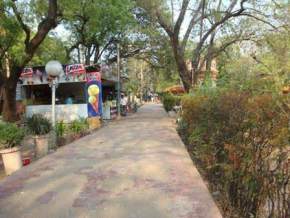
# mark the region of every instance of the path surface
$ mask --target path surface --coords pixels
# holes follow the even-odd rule
[[[0,182],[0,217],[7,218],[25,217],[30,218],[71,218],[78,217],[85,218],[89,217],[98,218],[222,218],[199,174],[193,165],[187,152],[177,134],[172,121],[165,113],[160,105],[149,104],[142,107],[138,113],[123,120],[112,123],[96,132],[60,149],[54,153],[33,163]]]

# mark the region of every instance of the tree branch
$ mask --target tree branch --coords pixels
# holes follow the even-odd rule
[[[58,18],[57,9],[58,9],[57,4],[57,0],[48,0],[49,3],[48,8],[47,15],[40,23],[39,22],[38,29],[35,35],[26,46],[26,52],[28,55],[27,60],[25,61],[29,61],[32,57],[35,51],[41,43],[45,38],[49,31],[57,26],[57,16]]]
[[[254,19],[266,24],[270,26],[274,29],[276,30],[279,28],[275,26],[269,22],[263,19],[251,14],[247,13],[243,13],[240,15],[245,16],[246,16]]]
[[[25,41],[24,40],[26,47],[29,43],[31,31],[29,27],[25,24],[22,18],[20,13],[17,8],[16,3],[17,0],[12,0],[12,5],[11,3],[12,9],[15,15],[18,22],[25,33],[26,36]]]
[[[100,53],[99,53],[97,57],[98,61],[99,59],[107,48],[108,48],[110,44],[114,42],[114,40],[115,39],[111,38],[102,49]]]
[[[180,29],[185,16],[186,11],[188,7],[188,5],[190,1],[191,0],[183,0],[180,13],[179,14],[178,18],[174,26],[174,34],[177,36],[179,36]]]
[[[78,48],[80,44],[80,42],[76,42],[76,43],[69,47],[64,48],[66,49],[66,57],[69,59],[71,53],[74,49],[78,49]]]
[[[170,38],[171,37],[172,37],[174,33],[173,32],[173,31],[169,25],[165,22],[162,16],[159,11],[156,11],[156,15],[158,22],[162,28],[166,31]]]
[[[120,54],[120,58],[128,58],[140,53],[141,51],[140,47],[139,49],[138,47],[137,49],[130,51],[126,53]],[[108,63],[112,63],[117,61],[117,56],[113,57],[108,60]]]
[[[228,6],[227,12],[223,18],[222,18],[218,21],[213,24],[201,39],[196,48],[194,51],[194,57],[196,57],[202,47],[207,39],[213,31],[215,31],[217,27],[224,23],[231,18],[234,17],[240,16],[244,11],[244,6],[243,4],[248,0],[242,0],[240,4],[240,9],[234,12],[232,12],[233,9],[237,3],[237,0],[236,0],[234,1],[233,1],[229,7]]]
[[[217,57],[221,52],[225,52],[226,49],[230,46],[238,42],[244,41],[248,41],[252,39],[251,36],[246,36],[248,37],[236,38],[234,39],[225,43],[217,49],[214,49],[211,55],[212,55],[213,58]]]
[[[204,1],[205,0],[201,1],[197,9],[193,15],[192,13],[192,17],[190,22],[183,39],[182,42],[182,43],[181,47],[183,51],[184,51],[188,40],[191,32],[194,26],[200,19],[204,19],[204,17],[202,16],[198,18],[196,18],[197,15],[200,11],[202,7]]]

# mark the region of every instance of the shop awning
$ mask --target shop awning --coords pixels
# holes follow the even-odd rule
[[[185,90],[182,86],[178,85],[174,85],[176,86],[169,87],[165,89],[165,92],[168,92],[174,94],[184,94],[185,92]]]

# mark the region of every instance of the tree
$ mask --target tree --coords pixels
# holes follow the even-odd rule
[[[30,66],[40,66],[47,62],[51,60],[57,60],[61,63],[67,63],[70,61],[67,57],[65,47],[62,40],[55,36],[52,36],[48,35],[44,40],[43,42],[36,51],[33,58],[32,59],[29,63]]]
[[[130,33],[135,24],[135,22],[132,11],[133,7],[132,1],[128,0],[118,0],[116,1],[108,0],[82,1],[66,0],[61,3],[67,9],[64,13],[65,20],[64,24],[71,33],[70,43],[67,46],[67,54],[73,57],[76,56],[76,62],[82,62],[82,58],[85,64],[98,63],[101,57],[108,53],[116,47],[114,45],[117,41],[122,42],[126,37],[128,31]]]
[[[246,42],[242,42],[230,48],[222,55],[218,56],[219,70],[221,73],[218,85],[225,87],[228,86],[243,87],[248,90],[252,85],[252,88],[261,91],[262,83],[264,87],[264,92],[270,92],[280,93],[283,88],[288,86],[290,79],[290,52],[289,54],[290,46],[290,40],[289,36],[290,32],[290,26],[289,13],[290,3],[282,3],[272,6],[272,8],[275,12],[275,24],[280,27],[274,31],[264,31],[258,23],[250,23],[252,28],[253,28],[258,36],[254,41]]]
[[[165,1],[160,0],[152,1],[142,1],[138,1],[138,5],[146,11],[150,15],[150,19],[154,22],[158,22],[160,26],[169,37],[180,77],[183,83],[184,87],[187,91],[196,84],[201,68],[206,60],[210,63],[213,57],[223,51],[229,46],[240,40],[247,39],[250,37],[246,31],[240,31],[238,34],[235,30],[238,26],[242,18],[248,18],[255,19],[259,21],[269,23],[264,19],[265,15],[260,11],[257,3],[251,3],[251,1],[245,0],[221,1],[223,0],[215,1],[207,0],[197,1],[183,0],[178,9],[174,8],[174,4],[171,2],[172,11],[179,11],[176,20],[170,16],[175,13],[171,13]],[[193,41],[195,45],[191,52],[190,58],[192,62],[192,71],[189,70],[186,63],[186,49],[189,41]],[[219,45],[219,47],[214,46],[217,36],[219,38],[224,35],[231,35],[234,36]],[[184,24],[185,18],[189,18],[187,24]]]
[[[51,29],[55,28],[58,23],[59,14],[57,0],[48,0],[46,5],[41,2],[44,8],[43,11],[33,11],[35,5],[41,3],[37,1],[32,1],[28,4],[24,2],[19,2],[16,0],[0,0],[0,32],[1,36],[0,43],[0,74],[1,88],[4,102],[2,115],[4,120],[9,121],[16,121],[16,86],[23,69],[32,59],[39,46],[40,46]],[[37,29],[34,33],[33,29],[33,22],[38,22]]]

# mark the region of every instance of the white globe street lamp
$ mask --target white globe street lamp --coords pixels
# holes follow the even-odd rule
[[[45,71],[47,72],[49,81],[49,84],[51,88],[52,92],[52,126],[55,127],[56,114],[55,113],[55,94],[58,83],[58,78],[63,72],[63,68],[60,62],[55,60],[52,60],[47,63],[45,67]]]

